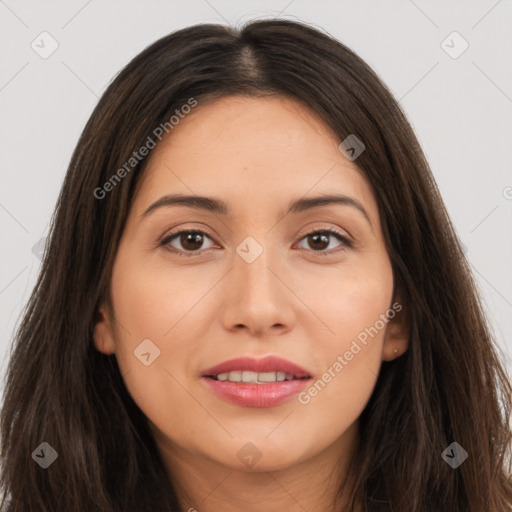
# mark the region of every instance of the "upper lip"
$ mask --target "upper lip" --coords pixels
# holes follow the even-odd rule
[[[258,359],[250,357],[242,357],[226,361],[205,370],[200,374],[203,376],[215,376],[220,374],[238,370],[245,371],[251,371],[259,373],[274,372],[280,371],[298,378],[310,377],[310,374],[303,368],[285,359],[275,356],[269,356]]]

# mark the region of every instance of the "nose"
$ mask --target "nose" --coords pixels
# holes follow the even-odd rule
[[[285,332],[291,329],[295,319],[294,295],[290,288],[290,278],[285,273],[275,257],[271,258],[268,250],[263,250],[255,260],[246,259],[238,254],[234,255],[233,267],[225,279],[223,294],[222,320],[225,330],[245,330],[256,337]]]

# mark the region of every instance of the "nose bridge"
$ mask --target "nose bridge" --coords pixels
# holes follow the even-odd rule
[[[272,261],[276,262],[273,256],[273,251],[269,246],[268,242],[271,237],[264,234],[256,235],[258,239],[253,236],[247,236],[236,248],[237,257],[234,262],[237,285],[242,288],[245,296],[257,296],[261,293],[268,295],[275,286],[274,282],[276,278],[272,269]]]
[[[226,327],[243,324],[252,330],[261,331],[276,324],[285,325],[290,322],[288,300],[286,288],[276,274],[279,267],[278,258],[275,248],[268,248],[269,242],[272,237],[264,234],[248,236],[237,246],[226,299],[226,315],[224,319],[227,323]]]

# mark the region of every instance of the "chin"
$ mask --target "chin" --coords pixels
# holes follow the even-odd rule
[[[302,458],[297,447],[296,443],[291,444],[280,442],[276,444],[267,438],[257,439],[252,438],[253,440],[236,441],[236,447],[234,452],[230,448],[223,453],[234,453],[234,457],[219,461],[228,466],[233,470],[251,473],[277,471],[286,469],[300,463]]]

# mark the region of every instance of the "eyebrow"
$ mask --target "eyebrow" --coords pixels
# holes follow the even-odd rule
[[[213,197],[200,196],[194,195],[170,194],[161,197],[147,208],[141,216],[145,218],[158,208],[176,205],[180,205],[223,215],[229,215],[230,211],[228,204],[221,200]],[[350,206],[356,209],[364,216],[371,226],[373,226],[372,222],[367,212],[361,204],[355,199],[345,195],[335,195],[329,194],[310,198],[301,198],[292,202],[284,213],[285,215],[297,213],[331,204],[337,204]]]

